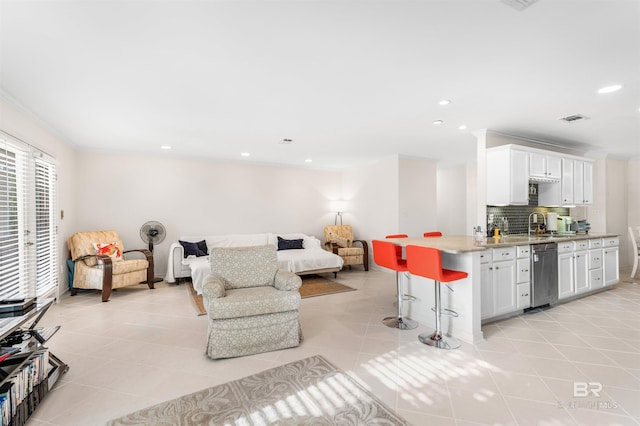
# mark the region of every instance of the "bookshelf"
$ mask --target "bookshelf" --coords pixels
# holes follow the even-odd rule
[[[38,405],[54,385],[62,373],[68,371],[68,366],[47,349],[44,344],[59,330],[59,326],[40,328],[36,327],[38,323],[53,304],[55,299],[45,299],[37,302],[36,306],[25,312],[17,312],[16,316],[0,318],[0,345],[4,348],[12,347],[19,350],[0,362],[0,415],[1,425],[20,426],[25,424]]]

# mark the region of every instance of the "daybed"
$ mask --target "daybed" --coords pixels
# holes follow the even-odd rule
[[[211,272],[209,262],[209,251],[215,247],[237,247],[256,246],[270,244],[278,248],[278,237],[287,240],[302,240],[302,249],[277,250],[278,268],[300,275],[331,272],[336,273],[341,270],[344,263],[342,258],[323,249],[320,240],[312,236],[300,233],[281,234],[269,233],[261,233],[257,234],[235,234],[212,236],[186,236],[179,238],[179,241],[194,243],[205,241],[207,252],[202,256],[190,255],[186,257],[183,245],[179,242],[173,243],[169,251],[167,273],[165,281],[172,284],[181,278],[191,277],[196,291],[201,294],[204,282]]]

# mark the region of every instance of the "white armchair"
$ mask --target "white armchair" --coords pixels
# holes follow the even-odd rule
[[[208,334],[207,355],[213,359],[234,357],[265,352],[298,346],[302,338],[299,317],[301,278],[291,272],[279,269],[275,248],[272,244],[263,246],[212,248],[210,252],[211,274],[203,285],[204,304],[208,315]]]

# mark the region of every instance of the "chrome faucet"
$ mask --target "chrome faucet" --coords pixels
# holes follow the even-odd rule
[[[528,221],[528,233],[529,237],[531,234],[531,219],[536,215],[541,215],[543,219],[543,222],[545,226],[545,230],[547,225],[546,220],[546,216],[542,213],[537,212],[533,212],[529,214]],[[536,222],[537,224],[537,219]]]

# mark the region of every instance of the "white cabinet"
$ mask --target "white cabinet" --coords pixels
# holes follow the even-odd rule
[[[575,287],[574,252],[574,247],[573,242],[564,242],[558,244],[558,283],[559,299],[562,299],[571,296],[575,294]]]
[[[565,298],[592,290],[600,289],[604,286],[619,282],[618,255],[618,237],[602,239],[579,240],[574,242],[565,242],[558,244],[558,285],[559,299]]]
[[[530,170],[529,175],[531,179],[550,180],[560,180],[561,178],[562,169],[561,164],[562,159],[559,155],[546,154],[542,152],[532,151],[529,156],[530,163]]]
[[[573,185],[574,189],[573,194],[573,205],[578,205],[593,204],[593,163],[590,161],[575,160],[573,165],[574,171]]]
[[[481,257],[481,317],[484,319],[513,312],[530,306],[530,247],[525,246],[497,248],[491,249],[491,256]]]
[[[593,162],[586,160],[579,160],[569,157],[564,157],[561,159],[562,169],[560,184],[546,183],[540,183],[538,190],[538,204],[542,206],[569,206],[593,204]]]
[[[512,260],[511,261],[493,262],[493,282],[494,304],[494,315],[498,315],[515,311],[517,306],[516,295],[516,262]]]
[[[604,286],[607,286],[615,284],[619,282],[619,238],[617,237],[603,238],[603,266]]]
[[[522,150],[514,149],[509,145],[487,149],[486,164],[487,190],[487,205],[528,205],[529,201],[528,181],[529,175],[529,160],[528,153]]]
[[[575,293],[578,294],[590,290],[589,276],[588,259],[589,254],[587,250],[576,250],[574,253],[574,266],[575,270],[574,274],[575,288]]]
[[[601,288],[604,286],[603,280],[603,262],[602,239],[591,239],[589,242],[589,257],[588,262],[589,266],[589,284],[591,290]]]
[[[561,201],[560,205],[574,205],[574,160],[563,158],[562,161],[562,175],[560,187],[561,191]]]
[[[493,298],[493,268],[491,263],[481,263],[481,269],[480,267],[481,277],[480,279],[481,283],[481,318],[484,319],[492,316],[494,311]]]
[[[521,246],[516,247],[516,254],[517,258],[516,263],[516,309],[524,309],[531,306],[530,287],[530,282],[531,272],[530,274],[531,263],[530,254],[531,250],[529,245]]]

